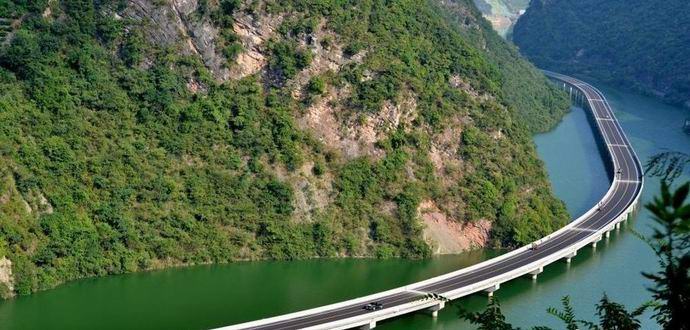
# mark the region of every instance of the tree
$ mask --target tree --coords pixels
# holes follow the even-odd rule
[[[678,176],[668,175],[669,171],[659,170],[663,178],[661,185],[661,194],[645,206],[654,216],[654,220],[657,224],[650,239],[640,236],[652,249],[659,259],[660,269],[657,273],[642,273],[645,278],[651,279],[655,286],[649,289],[656,301],[645,304],[629,313],[622,304],[611,301],[605,293],[596,307],[599,323],[577,319],[568,296],[562,298],[563,311],[550,307],[547,312],[563,321],[567,330],[577,330],[584,326],[592,330],[606,329],[604,330],[634,330],[642,328],[639,319],[646,309],[653,306],[656,320],[665,330],[690,330],[690,203],[686,203],[690,188],[690,182],[685,183],[671,193],[667,180]],[[461,317],[481,327],[477,329],[513,329],[511,325],[506,323],[498,302],[492,301],[482,313],[459,312]]]
[[[657,273],[643,273],[644,276],[654,282],[654,287],[649,289],[659,304],[654,307],[656,320],[666,329],[690,329],[690,280],[689,276],[690,266],[690,204],[685,204],[690,188],[690,183],[685,183],[673,192],[670,192],[668,184],[664,179],[661,186],[661,195],[646,205],[647,210],[651,211],[658,226],[654,228],[653,236],[646,240],[659,259],[660,269]]]
[[[502,313],[498,299],[494,298],[489,301],[489,303],[484,311],[472,313],[461,308],[458,313],[461,318],[470,322],[471,324],[476,325],[478,330],[520,330],[505,321],[505,317]]]
[[[648,308],[649,304],[644,304],[632,312],[628,312],[623,305],[612,301],[604,294],[600,301],[596,306],[597,314],[599,321],[598,325],[593,322],[577,319],[571,304],[570,297],[566,296],[562,298],[563,312],[551,307],[546,311],[564,322],[567,330],[576,330],[581,329],[580,325],[591,330],[635,330],[641,327],[638,317]]]
[[[616,330],[633,330],[640,329],[641,325],[638,319],[651,304],[645,304],[638,308],[632,312],[628,312],[623,305],[610,300],[605,293],[597,307],[597,313],[600,319],[600,323],[598,328]]]
[[[577,320],[569,296],[564,296],[562,300],[563,311],[560,311],[553,307],[549,307],[546,312],[556,317],[565,323],[567,330],[578,330],[579,328],[578,324],[584,324],[588,326],[589,322],[581,320]]]

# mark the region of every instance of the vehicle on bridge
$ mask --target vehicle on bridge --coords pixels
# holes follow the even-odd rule
[[[379,302],[372,302],[374,303],[370,303],[363,306],[362,309],[369,311],[374,311],[383,309],[383,304]]]
[[[541,245],[537,242],[533,242],[531,245],[530,249],[533,251],[535,251],[539,249],[539,245]]]
[[[482,291],[491,296],[504,283],[525,275],[531,275],[534,281],[545,267],[561,259],[569,264],[579,250],[590,244],[595,248],[599,242],[613,231],[620,228],[622,222],[627,221],[637,208],[642,191],[644,171],[634,150],[616,119],[612,109],[601,92],[589,84],[567,76],[546,72],[548,76],[568,90],[572,98],[586,100],[585,107],[593,118],[592,123],[607,152],[609,174],[612,178],[608,192],[588,211],[562,228],[528,245],[475,265],[419,282],[367,296],[307,310],[226,327],[225,330],[263,329],[268,330],[309,329],[314,330],[373,329],[379,321],[422,310],[429,311],[434,318],[448,301]]]

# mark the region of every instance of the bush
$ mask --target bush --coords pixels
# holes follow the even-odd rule
[[[225,56],[229,61],[233,61],[236,60],[237,56],[241,53],[243,49],[241,44],[237,42],[234,42],[224,48],[223,52]]]
[[[326,85],[325,81],[321,78],[317,76],[311,78],[307,86],[307,89],[310,95],[322,95],[325,93],[326,89]]]

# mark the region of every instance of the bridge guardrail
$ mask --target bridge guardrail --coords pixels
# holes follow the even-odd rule
[[[578,85],[586,86],[596,92],[605,104],[607,110],[615,121],[616,128],[620,133],[634,158],[637,169],[640,174],[641,187],[636,190],[634,199],[621,211],[616,214],[606,225],[579,241],[569,245],[545,257],[513,270],[456,290],[444,292],[445,296],[454,299],[484,290],[494,285],[503,283],[522,276],[553,263],[594,242],[600,240],[605,233],[614,229],[616,224],[625,220],[628,214],[632,212],[639,201],[644,184],[642,176],[643,169],[638,157],[619,123],[606,99],[599,90],[587,83],[577,80],[577,85],[570,82],[575,78],[548,71],[543,71],[547,76],[560,81],[578,90],[586,96],[590,111],[594,112],[594,105],[584,89]],[[349,300],[301,311],[221,328],[227,330],[242,329],[254,327],[320,313],[352,305],[373,301],[379,298],[398,293],[413,291],[426,285],[431,284],[464,274],[516,256],[528,250],[531,245],[526,245],[505,254],[459,270],[408,285],[385,291]],[[338,329],[367,324],[368,322],[390,318],[402,314],[427,308],[439,302],[432,302],[416,301],[371,313],[342,319],[310,327],[308,329]],[[579,225],[597,211],[597,204],[586,212],[565,226],[539,240],[545,242]],[[613,179],[609,188],[601,201],[607,201],[615,191],[619,181],[615,173],[611,173]],[[605,143],[609,159],[614,164],[613,169],[617,168],[616,159],[609,143]],[[594,121],[599,133],[606,141],[606,136],[595,114]]]

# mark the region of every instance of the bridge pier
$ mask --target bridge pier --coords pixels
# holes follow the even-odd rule
[[[592,245],[593,249],[596,249],[598,242],[602,240],[602,236],[598,237],[592,242]]]
[[[620,222],[617,222],[615,225],[616,230],[620,230],[621,226]]]
[[[537,280],[538,275],[543,272],[543,267],[541,267],[529,273],[531,276],[532,280]]]
[[[367,330],[374,329],[376,326],[376,321],[374,320],[369,322],[371,323],[363,325],[358,328],[358,329],[363,330]]]
[[[445,301],[440,301],[439,304],[432,306],[427,309],[431,314],[431,315],[433,318],[437,318],[438,316],[438,311],[444,308],[445,306]]]
[[[611,231],[609,230],[610,231],[606,231],[605,234],[605,238],[608,239],[610,238],[610,235]]]
[[[499,288],[500,290],[500,284],[496,284],[484,290],[487,293],[488,297],[493,297],[495,290],[496,292]]]
[[[566,258],[566,263],[570,264],[572,259],[573,258],[577,255],[577,251],[573,251],[573,252],[567,255],[566,254],[565,260]]]

